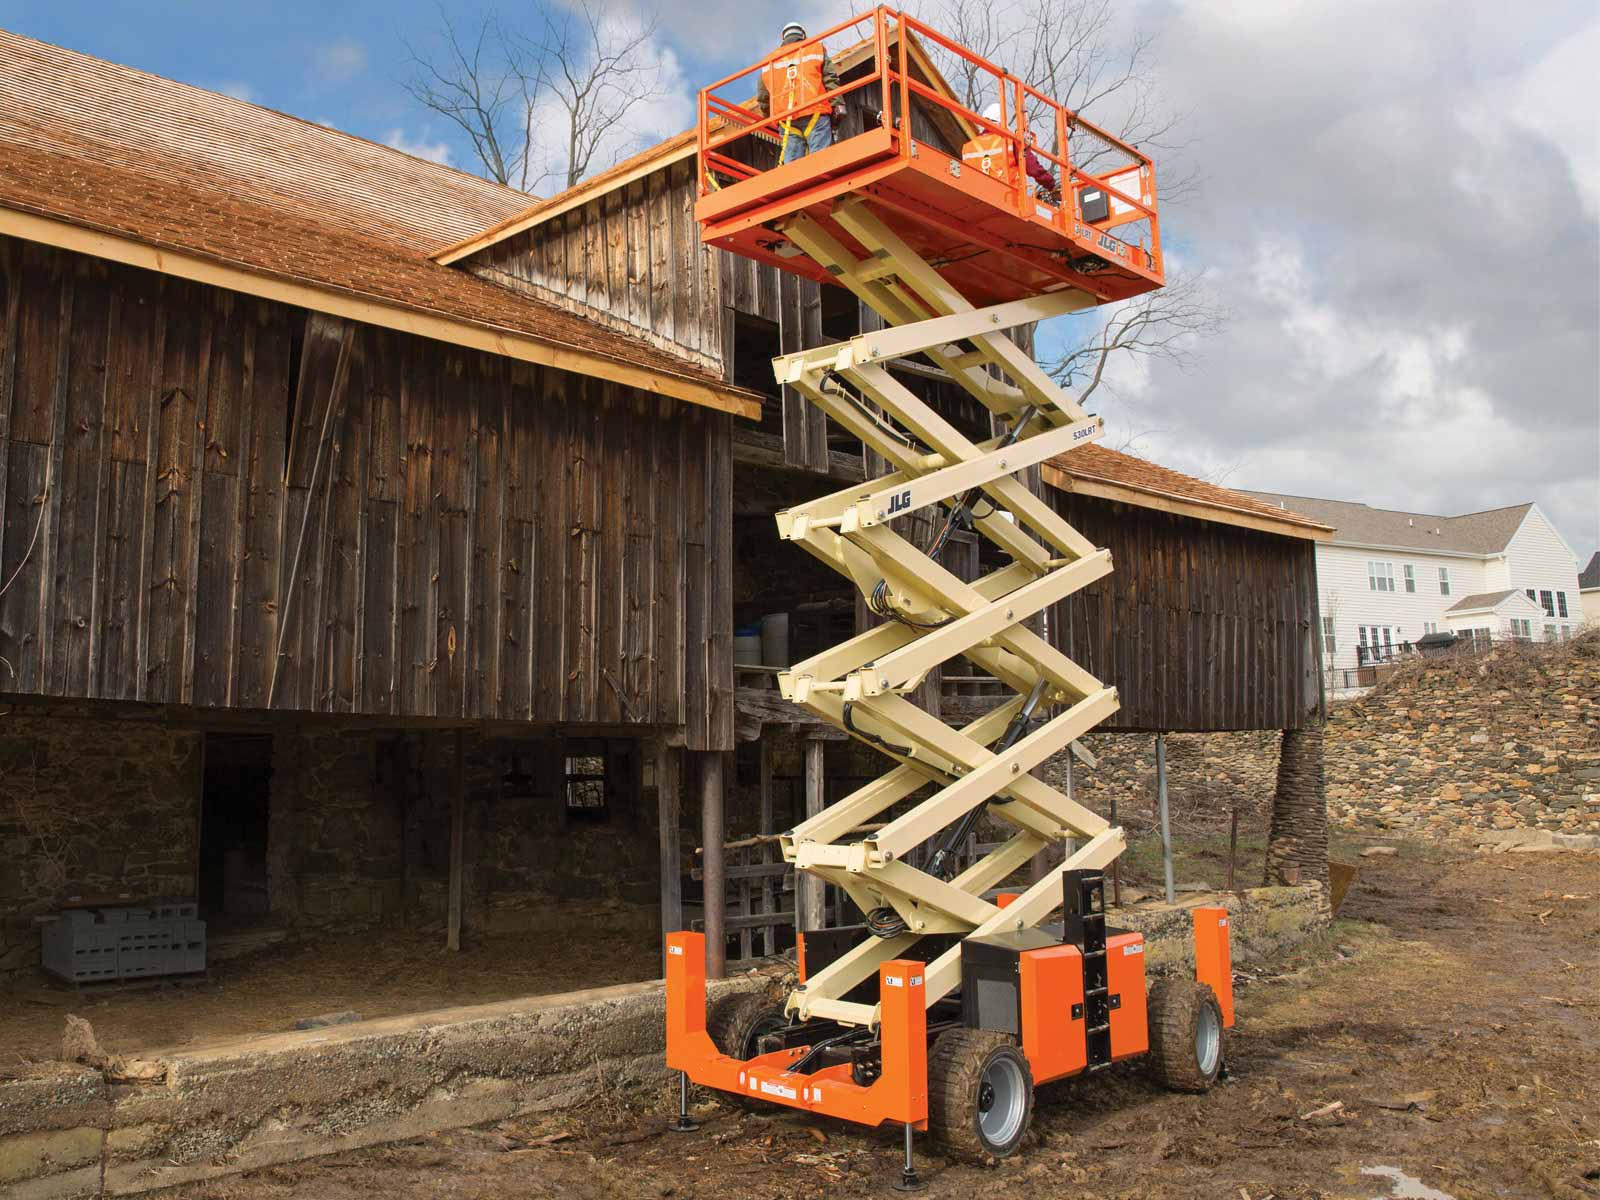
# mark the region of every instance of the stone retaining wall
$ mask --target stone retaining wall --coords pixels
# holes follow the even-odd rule
[[[1600,832],[1600,633],[1592,633],[1568,643],[1523,648],[1509,643],[1477,658],[1429,660],[1405,664],[1387,683],[1363,698],[1334,706],[1327,732],[1328,795],[1331,820],[1351,828],[1375,825],[1444,834],[1530,827],[1569,832]]]

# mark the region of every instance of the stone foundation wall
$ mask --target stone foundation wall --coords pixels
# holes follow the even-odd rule
[[[201,763],[201,735],[144,722],[107,722],[15,712],[0,720],[0,971],[32,966],[39,960],[39,935],[34,916],[54,912],[68,898],[130,896],[141,899],[194,894],[198,841],[198,794]]]
[[[31,968],[40,960],[37,916],[54,913],[71,896],[139,901],[197,895],[205,734],[132,719],[89,719],[34,710],[0,719],[0,972]],[[272,919],[295,928],[359,929],[404,923],[419,928],[443,922],[447,908],[455,733],[394,733],[309,725],[272,730],[266,857],[267,901]],[[659,876],[655,799],[642,788],[640,742],[610,742],[616,785],[605,813],[594,819],[573,819],[565,810],[565,745],[554,738],[491,742],[471,733],[465,740],[464,924],[469,933],[540,928],[571,904],[606,907],[616,920],[655,924],[658,912]],[[698,805],[685,804],[685,820],[698,824]]]
[[[1172,734],[1167,737],[1168,800],[1174,819],[1225,817],[1233,805],[1251,819],[1269,812],[1276,779],[1281,732],[1271,730],[1204,734]],[[1075,799],[1102,815],[1109,815],[1112,795],[1116,794],[1119,823],[1131,829],[1149,828],[1157,821],[1156,737],[1152,734],[1090,734],[1081,741],[1099,760],[1093,769],[1078,766],[1074,773]],[[1041,775],[1063,790],[1066,782],[1065,755],[1057,755],[1042,768]]]

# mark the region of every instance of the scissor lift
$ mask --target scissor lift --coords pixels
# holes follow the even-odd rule
[[[1110,552],[1096,547],[1016,478],[1019,472],[1101,436],[1103,428],[1007,334],[1012,329],[1160,287],[1160,251],[1151,160],[1094,129],[1132,160],[1101,176],[1074,168],[1066,151],[1086,122],[908,17],[883,7],[816,37],[816,42],[870,22],[876,70],[836,93],[881,87],[878,126],[793,163],[760,170],[729,154],[729,143],[773,133],[786,113],[761,118],[717,94],[761,65],[701,92],[699,217],[705,241],[850,290],[884,319],[887,328],[773,360],[778,381],[794,388],[893,467],[891,473],[778,514],[779,533],[852,580],[883,623],[780,674],[782,695],[895,760],[888,772],[782,836],[785,859],[843,890],[869,918],[862,928],[800,932],[800,982],[780,1006],[752,994],[730,996],[706,1016],[703,935],[679,932],[668,939],[668,1063],[690,1083],[871,1124],[903,1124],[909,1185],[912,1129],[930,1128],[951,1151],[1004,1157],[1027,1132],[1033,1085],[1147,1052],[1169,1084],[1205,1088],[1220,1072],[1222,1030],[1233,1023],[1225,909],[1195,910],[1197,978],[1157,988],[1146,1005],[1141,935],[1105,928],[1101,872],[1125,847],[1123,832],[1030,772],[1118,710],[1117,694],[1028,627],[1031,617],[1112,571]],[[1017,169],[998,182],[906,132],[914,99],[955,111],[969,129],[1002,130],[1020,164],[1030,110],[1055,128],[1057,153],[1034,147],[1060,171],[1061,202],[1041,200]],[[995,127],[909,73],[908,34],[939,45],[990,72],[1013,117]],[[907,700],[933,668],[961,655],[1012,690],[1010,700],[957,730]],[[898,380],[888,364],[922,355],[991,412],[996,435],[974,441]],[[951,531],[974,528],[1008,563],[969,584],[939,562]],[[1012,830],[1007,840],[956,875],[948,864],[985,812]],[[994,892],[1042,851],[1070,842],[1063,866],[1018,894]],[[899,518],[933,507],[942,512],[941,533],[921,548],[894,527]],[[1065,914],[1060,929],[1039,928],[1058,906]]]

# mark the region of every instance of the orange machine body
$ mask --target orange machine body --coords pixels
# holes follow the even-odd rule
[[[1224,1026],[1230,1028],[1234,1026],[1234,1004],[1231,979],[1231,960],[1228,911],[1220,906],[1198,907],[1193,912],[1193,925],[1197,980],[1210,986],[1217,999]]]
[[[667,936],[667,1066],[683,1072],[695,1083],[871,1126],[889,1122],[927,1128],[927,1042],[923,963],[894,960],[882,964],[879,974],[882,1052],[882,1074],[867,1087],[854,1083],[849,1064],[825,1067],[811,1074],[794,1074],[790,1069],[806,1052],[805,1048],[792,1048],[742,1061],[718,1052],[706,1030],[706,992],[704,934],[680,932]]]
[[[1109,303],[1155,290],[1164,282],[1153,162],[1145,154],[903,12],[881,6],[788,47],[700,91],[697,131],[700,194],[695,211],[704,243],[825,283],[837,282],[824,267],[787,244],[780,231],[783,221],[804,213],[847,250],[861,249],[832,216],[835,203],[855,198],[874,210],[972,303],[980,307],[1073,287]],[[785,123],[803,124],[796,114],[824,109],[860,90],[878,118],[863,129],[803,158],[764,168],[753,165],[753,141],[780,142]],[[866,29],[875,45],[872,72],[813,97],[807,84],[794,93],[797,109],[785,107],[788,68],[820,57],[826,39],[860,35]],[[990,93],[1006,96],[1004,124],[990,122],[916,76],[908,59],[911,38],[955,56]],[[894,118],[914,105],[944,109],[992,150],[971,164],[914,135],[908,123]],[[1045,202],[1018,167],[1027,146],[1062,180],[1063,203]],[[1119,165],[1094,175],[1065,157],[1070,140],[1089,136],[1111,150]],[[744,102],[757,72],[765,78],[773,102],[765,119]],[[1086,218],[1080,193],[1104,194],[1109,203],[1105,215]]]
[[[896,960],[883,964],[878,975],[882,1074],[868,1086],[855,1084],[849,1064],[828,1066],[804,1075],[791,1070],[808,1048],[794,1047],[742,1061],[720,1053],[707,1034],[704,934],[682,932],[669,935],[667,943],[667,1065],[698,1084],[873,1126],[889,1122],[926,1127],[928,1039],[923,962]],[[1089,1070],[1085,1023],[1083,958],[1077,945],[1062,942],[1024,950],[1017,954],[1018,1040],[1037,1085]],[[1109,931],[1106,941],[1106,975],[1110,1001],[1110,1062],[1123,1061],[1149,1052],[1144,938],[1140,932]],[[1216,992],[1226,1027],[1234,1024],[1226,908],[1209,907],[1194,909],[1196,977]],[[804,934],[800,944],[801,982],[805,977]]]

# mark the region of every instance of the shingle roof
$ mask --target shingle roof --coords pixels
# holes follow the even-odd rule
[[[466,229],[484,213],[501,215],[526,198],[455,171],[267,110],[0,31],[0,207],[47,218],[329,293],[437,317],[494,336],[509,334],[549,347],[561,364],[594,375],[647,371],[656,391],[689,398],[716,397],[728,407],[755,412],[752,398],[682,358],[465,272],[439,266],[425,256],[442,235]]]
[[[1492,608],[1509,598],[1521,594],[1515,588],[1506,590],[1468,595],[1449,607],[1445,612],[1453,612],[1477,609]]]
[[[514,189],[319,125],[236,99],[0,30],[0,140],[54,153],[87,155],[92,162],[221,186],[236,198],[311,214],[424,252],[526,208],[532,198]]]
[[[1328,533],[1330,527],[1315,518],[1255,498],[1250,495],[1201,480],[1129,454],[1091,443],[1062,454],[1046,463],[1046,481],[1070,491],[1072,480],[1106,484],[1156,501],[1169,500],[1278,526],[1280,531],[1291,536],[1314,537]]]
[[[1376,508],[1360,503],[1256,491],[1244,493],[1272,506],[1283,504],[1335,528],[1335,542],[1490,555],[1502,551],[1521,525],[1532,504],[1524,504],[1451,517]]]
[[[1600,550],[1597,550],[1592,556],[1588,564],[1579,575],[1579,584],[1580,590],[1588,590],[1600,588]]]

